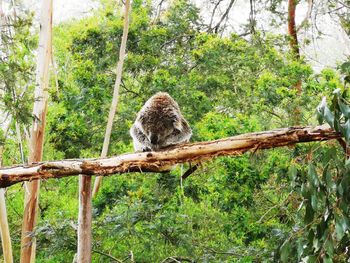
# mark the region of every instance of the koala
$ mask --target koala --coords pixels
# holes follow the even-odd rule
[[[179,107],[177,103],[168,93],[162,92],[158,92],[147,101],[138,113],[135,121],[130,130],[130,134],[133,140],[134,148],[135,151],[156,151],[167,146],[188,142],[192,134],[192,131],[189,125],[182,115]]]

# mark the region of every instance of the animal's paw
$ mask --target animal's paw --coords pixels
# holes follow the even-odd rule
[[[142,152],[148,152],[152,151],[152,149],[148,147],[142,147]]]

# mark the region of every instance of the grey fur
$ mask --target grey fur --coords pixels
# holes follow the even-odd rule
[[[192,134],[191,128],[182,115],[179,107],[175,100],[167,93],[163,92],[159,92],[150,98],[141,109],[137,115],[136,119],[130,130],[130,134],[133,139],[133,142],[135,151],[155,151],[168,146],[188,142]]]

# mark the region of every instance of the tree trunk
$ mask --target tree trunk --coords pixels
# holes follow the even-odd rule
[[[296,25],[295,20],[295,15],[297,3],[297,0],[288,0],[288,32],[290,39],[289,41],[291,50],[293,55],[296,60],[300,60],[300,53],[298,41]],[[296,105],[294,109],[293,116],[293,125],[297,125],[300,124],[301,118],[301,111],[298,105]],[[301,80],[297,80],[299,81],[294,85],[294,89],[298,90],[297,91],[298,96],[300,96],[302,92],[302,84]]]
[[[101,154],[101,158],[105,158],[107,156],[109,145],[113,122],[118,103],[119,95],[119,89],[121,82],[122,73],[123,65],[125,57],[125,52],[129,26],[130,0],[125,0],[125,4],[124,25],[122,38],[119,55],[119,60],[117,65],[117,69],[116,78],[112,102],[109,113],[107,125],[103,144],[103,148]],[[93,192],[93,196],[96,196],[102,181],[102,177],[97,177],[94,184]]]
[[[7,214],[5,195],[5,189],[0,189],[0,231],[2,248],[4,260],[4,263],[13,263],[12,247],[9,229]],[[2,34],[5,30],[6,23],[5,20],[5,15],[3,11],[2,4],[2,0],[0,0],[0,34]],[[2,165],[3,145],[0,145],[0,168]],[[4,138],[8,137],[7,136],[8,130],[9,130],[11,121],[9,121],[8,126],[3,129],[5,134]],[[1,97],[1,92],[0,95]]]
[[[79,204],[78,227],[78,245],[77,258],[77,262],[82,263],[91,263],[91,243],[92,239],[91,230],[92,209],[91,194],[91,176],[80,175],[79,180]]]
[[[42,160],[44,137],[46,118],[48,93],[49,71],[49,65],[51,57],[52,31],[52,0],[43,0],[42,3],[38,52],[37,60],[36,83],[34,98],[35,98],[34,102],[33,115],[36,116],[33,121],[29,146],[29,163],[38,162]],[[33,234],[37,216],[40,181],[37,180],[32,182],[27,182],[24,187],[25,189],[24,212],[21,243],[21,263],[35,262],[35,238]]]
[[[8,222],[6,206],[5,197],[5,189],[1,188],[3,189],[0,189],[0,230],[2,247],[4,258],[4,263],[12,263],[13,261],[12,251],[12,247],[9,229]],[[2,165],[3,145],[0,145],[0,168]],[[10,121],[7,126],[4,130],[5,136],[4,136],[6,139],[10,125],[11,121]],[[1,1],[0,3],[0,10],[1,8]]]
[[[296,8],[297,4],[297,0],[288,0],[288,32],[290,37],[290,41],[289,39],[291,49],[296,59],[300,59],[300,52],[298,42],[297,32],[296,28],[295,17]]]
[[[37,163],[27,166],[20,166],[0,169],[0,187],[6,187],[20,182],[40,179],[59,178],[81,174],[90,175],[110,175],[118,173],[137,172],[162,172],[167,171],[177,164],[189,162],[193,163],[197,163],[221,156],[233,156],[242,154],[250,150],[255,151],[262,149],[281,147],[298,143],[317,141],[321,141],[341,138],[341,135],[325,125],[313,128],[311,127],[294,127],[261,132],[244,134],[236,136],[213,141],[192,143],[174,146],[157,152],[147,152],[126,154],[109,158],[68,160]]]

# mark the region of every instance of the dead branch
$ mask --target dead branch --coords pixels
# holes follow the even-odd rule
[[[105,176],[118,173],[139,172],[161,172],[168,171],[176,164],[189,162],[194,164],[221,156],[233,156],[242,154],[250,150],[265,149],[280,147],[306,142],[321,141],[340,138],[342,136],[333,130],[327,125],[313,127],[292,127],[254,133],[250,133],[222,139],[211,141],[180,145],[167,148],[157,152],[131,153],[108,158],[66,160],[35,163],[30,165],[4,168],[0,168],[0,187],[6,187],[20,182],[40,179],[59,178],[82,174],[89,175],[98,175]]]

